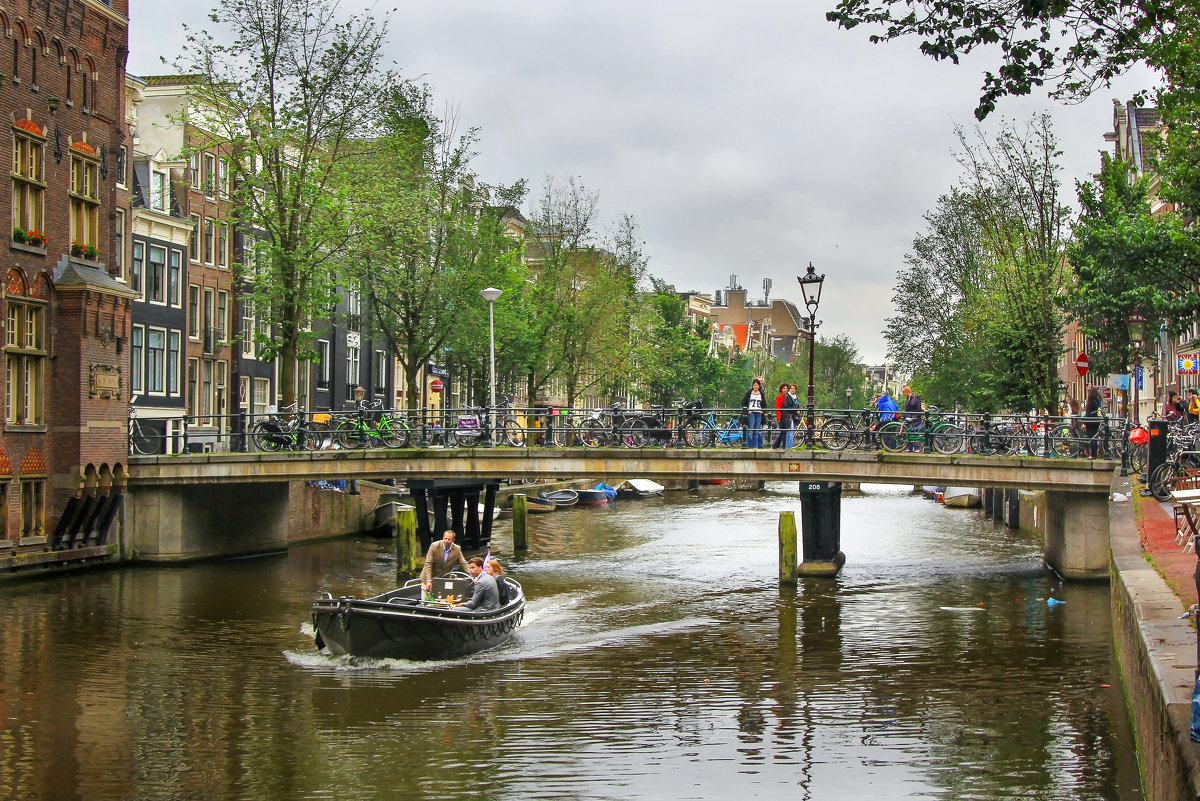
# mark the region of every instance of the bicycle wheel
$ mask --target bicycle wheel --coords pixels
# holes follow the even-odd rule
[[[502,443],[511,447],[525,447],[527,436],[524,427],[514,418],[509,417],[503,419],[500,424],[500,439]]]
[[[283,435],[272,425],[263,420],[255,423],[251,430],[251,439],[256,450],[262,452],[277,452],[283,449],[285,440]]]
[[[620,444],[629,447],[633,447],[640,448],[645,446],[648,436],[644,422],[642,420],[634,418],[623,422],[619,428]]]
[[[1148,442],[1135,445],[1131,445],[1129,454],[1130,468],[1134,473],[1144,473],[1148,462]]]
[[[725,427],[721,429],[718,435],[718,444],[731,447],[740,447],[745,435],[745,433],[740,424],[736,421],[731,421]]]
[[[1147,481],[1147,485],[1152,495],[1159,501],[1170,501],[1173,481],[1175,477],[1177,468],[1173,462],[1168,461],[1155,467],[1151,472]]]
[[[133,453],[140,455],[156,455],[162,452],[158,438],[146,432],[136,420],[132,428],[130,436],[130,446]]]
[[[365,447],[369,438],[362,424],[354,420],[343,420],[335,431],[336,442],[344,449],[356,449]]]
[[[469,447],[477,446],[482,441],[482,433],[480,429],[456,429],[451,434],[458,445]]]
[[[713,434],[712,429],[707,428],[702,418],[689,418],[682,423],[681,430],[681,437],[686,444],[692,447],[707,447],[712,444]]]
[[[1062,457],[1071,457],[1076,455],[1078,450],[1070,425],[1061,425],[1052,428],[1050,436],[1051,451],[1057,456]]]
[[[828,420],[819,430],[819,438],[826,448],[836,451],[844,450],[851,443],[851,430],[848,424],[843,420]]]
[[[579,437],[582,443],[586,447],[602,447],[607,445],[610,437],[609,433],[606,427],[595,421],[589,421],[580,429]]]
[[[934,431],[932,439],[932,445],[935,452],[945,455],[955,454],[962,450],[964,442],[964,435],[962,430],[954,425],[947,425]]]
[[[908,444],[906,433],[902,422],[894,421],[889,421],[882,426],[878,433],[880,443],[883,449],[892,452],[900,452],[905,450]]]

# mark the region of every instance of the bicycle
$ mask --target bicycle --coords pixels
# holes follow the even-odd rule
[[[930,407],[919,420],[913,421],[903,416],[885,423],[879,428],[878,436],[882,448],[890,452],[909,450],[924,450],[927,437],[931,448],[939,454],[947,455],[959,452],[963,446],[964,433],[961,428],[942,417],[936,408]]]
[[[340,447],[348,449],[360,448],[379,444],[389,448],[402,448],[408,444],[410,437],[409,429],[401,418],[391,416],[382,410],[382,401],[377,399],[372,401],[362,400],[358,402],[358,411],[339,420],[334,427],[334,435]]]
[[[280,415],[273,407],[269,407],[267,417],[254,423],[249,434],[256,450],[263,452],[277,452],[283,450],[314,450],[318,448],[322,438],[315,434],[310,423],[296,401],[280,410],[286,415]]]
[[[129,411],[128,453],[142,455],[158,455],[162,453],[162,438],[153,430],[148,432],[142,428],[140,420],[136,416],[137,408],[131,404]]]
[[[716,423],[715,412],[709,412],[708,416],[703,418],[698,415],[690,416],[685,423],[683,434],[685,441],[694,447],[723,446],[739,446],[744,438],[744,432],[736,416],[732,416],[723,426]]]
[[[527,440],[527,433],[525,429],[512,413],[511,405],[514,399],[512,396],[503,395],[496,409],[497,418],[495,432],[499,441],[511,447],[525,447]]]

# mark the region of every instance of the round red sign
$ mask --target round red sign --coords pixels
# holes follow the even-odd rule
[[[430,390],[434,393],[440,393],[443,388],[443,384],[441,380],[435,377],[430,381],[429,386]]]
[[[1082,376],[1087,374],[1089,367],[1089,360],[1085,353],[1080,353],[1075,362],[1078,373]]]

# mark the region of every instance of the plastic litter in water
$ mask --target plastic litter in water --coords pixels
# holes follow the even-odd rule
[[[1066,602],[1051,597],[1047,599],[1047,605],[1051,607],[1058,605],[1065,604]]]

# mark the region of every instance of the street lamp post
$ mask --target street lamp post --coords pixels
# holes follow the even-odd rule
[[[810,342],[806,424],[806,443],[810,450],[814,448],[815,397],[814,376],[815,352],[815,331],[818,324],[814,318],[819,304],[825,274],[817,275],[811,261],[805,275],[798,277],[809,317],[808,324]]]
[[[490,287],[481,290],[480,294],[488,304],[489,314],[489,416],[493,414],[496,403],[495,380],[494,324],[494,303],[502,294],[502,290]]]
[[[1140,351],[1145,332],[1146,319],[1136,307],[1130,314],[1127,320],[1131,344],[1134,350],[1134,356],[1130,379],[1133,386],[1133,422],[1135,426],[1140,425],[1139,404],[1139,394],[1137,382],[1137,373],[1140,361]]]
[[[847,404],[847,410],[850,410],[851,406],[851,400],[853,392],[853,389],[848,387],[846,390]]]

